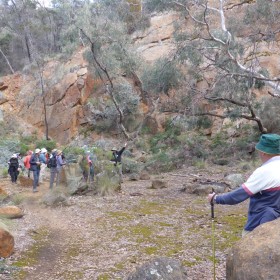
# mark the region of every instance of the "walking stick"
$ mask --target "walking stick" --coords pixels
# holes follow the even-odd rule
[[[214,197],[213,195],[211,202],[210,201],[211,207],[211,212],[212,234],[212,247],[213,269],[213,279],[216,280],[216,267],[215,250],[215,224],[214,207],[214,200],[213,202]],[[215,193],[214,190],[215,189],[212,189],[212,193]]]

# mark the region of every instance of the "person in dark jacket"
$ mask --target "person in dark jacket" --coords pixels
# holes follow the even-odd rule
[[[123,182],[122,165],[122,154],[127,146],[127,143],[126,142],[122,149],[121,149],[118,151],[115,147],[111,149],[113,157],[111,160],[113,163],[114,161],[114,165],[118,170],[118,172],[120,177],[120,181]]]
[[[17,182],[17,178],[19,173],[19,163],[17,154],[13,154],[10,160],[9,161],[9,166],[8,173],[10,174],[12,183],[16,183]]]
[[[34,153],[32,155],[30,159],[30,169],[33,173],[33,192],[38,192],[37,188],[39,184],[40,168],[41,163],[39,159],[40,154],[41,150],[40,149],[36,149]]]
[[[52,151],[49,159],[48,166],[50,169],[50,183],[49,188],[52,189],[53,187],[54,182],[57,177],[58,172],[57,171],[57,159],[56,161],[57,153],[57,149],[53,149]]]
[[[214,193],[208,195],[208,199],[210,203],[225,204],[232,205],[237,204],[249,198],[250,200],[247,222],[243,231],[242,236],[253,230],[261,224],[271,221],[280,217],[280,140],[280,135],[274,134],[265,134],[261,136],[259,141],[256,146],[262,163],[260,167],[255,170],[245,183],[235,190],[225,194],[217,195]]]

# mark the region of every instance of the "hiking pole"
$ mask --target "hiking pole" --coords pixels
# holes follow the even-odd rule
[[[213,267],[213,279],[216,280],[216,267],[215,250],[215,224],[214,207],[214,200],[215,194],[212,198],[210,203],[211,207],[211,213],[212,235],[212,249]],[[215,193],[214,189],[212,187],[212,193]]]

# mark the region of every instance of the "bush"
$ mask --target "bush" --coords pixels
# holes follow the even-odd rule
[[[169,120],[166,123],[165,131],[157,134],[153,137],[150,140],[151,150],[153,153],[157,153],[163,150],[165,150],[172,146],[174,147],[180,143],[179,138],[181,131],[179,127],[175,125]]]
[[[138,174],[139,173],[142,168],[143,170],[143,164],[141,164],[134,160],[130,158],[124,157],[122,161],[123,167],[123,173],[134,173]]]
[[[162,92],[167,94],[170,89],[178,87],[182,78],[182,74],[180,70],[177,66],[174,61],[169,61],[166,59],[159,59],[151,68],[147,70],[143,73],[142,78],[144,89],[148,92],[160,93]]]
[[[147,163],[145,165],[145,169],[146,167],[149,171],[150,169],[152,173],[156,173],[165,172],[172,170],[172,162],[170,159],[168,154],[164,152],[159,152],[148,159]]]
[[[7,178],[8,176],[8,170],[9,169],[5,168],[3,169],[2,170],[2,177]]]
[[[64,154],[68,163],[75,163],[79,161],[79,156],[80,156],[84,155],[85,151],[82,148],[74,146],[69,146],[65,148],[64,147],[63,152]]]
[[[44,148],[43,147],[47,149],[49,152],[55,148],[56,146],[56,142],[52,140],[49,140],[44,139],[40,140],[37,140],[35,143],[36,147],[40,148]]]
[[[191,157],[195,157],[201,159],[206,159],[209,155],[209,149],[206,137],[197,135],[190,135],[188,139],[186,139],[187,144],[189,152]]]

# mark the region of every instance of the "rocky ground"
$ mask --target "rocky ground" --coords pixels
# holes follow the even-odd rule
[[[48,191],[48,182],[40,185],[38,193],[32,193],[31,188],[11,185],[8,179],[3,179],[0,184],[10,193],[15,194],[25,214],[23,218],[8,223],[10,229],[15,238],[15,253],[9,258],[5,260],[6,264],[15,268],[12,273],[0,274],[0,279],[11,280],[27,279],[58,280],[84,279],[109,280],[125,279],[129,273],[133,271],[140,265],[156,256],[167,256],[181,261],[187,271],[187,279],[193,280],[202,279],[213,279],[214,272],[212,239],[214,232],[215,242],[216,279],[225,279],[225,262],[228,250],[240,237],[242,227],[245,221],[247,206],[246,202],[236,206],[215,206],[215,219],[214,228],[210,216],[210,208],[205,195],[190,194],[189,190],[193,185],[206,180],[221,182],[228,171],[225,167],[217,166],[212,166],[206,169],[186,168],[169,173],[162,174],[160,178],[168,183],[168,187],[163,189],[151,189],[151,180],[139,181],[129,181],[125,179],[120,193],[104,197],[92,196],[76,196],[70,197],[67,206],[47,207],[42,203],[42,198]],[[68,190],[63,186],[64,191]]]

